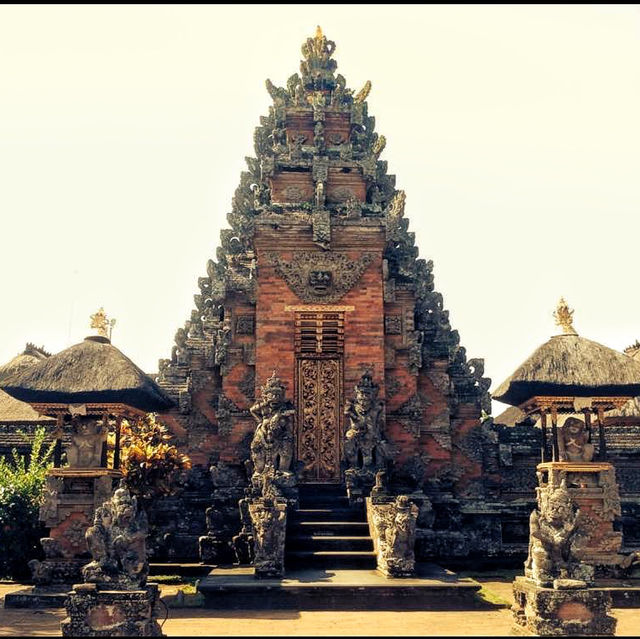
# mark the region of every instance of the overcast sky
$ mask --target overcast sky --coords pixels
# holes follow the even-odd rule
[[[267,77],[281,86],[299,68],[300,46],[319,23],[337,46],[338,69],[356,91],[370,79],[369,111],[388,144],[382,156],[407,196],[407,211],[422,257],[435,260],[435,281],[470,357],[483,357],[494,388],[556,330],[551,313],[562,294],[574,309],[578,333],[620,351],[640,336],[637,247],[640,236],[640,12],[638,6],[415,6],[411,5],[187,6],[0,6],[0,268],[2,288],[0,363],[12,358],[29,340],[56,353],[89,335],[88,318],[100,305],[117,320],[113,342],[147,372],[156,372],[158,358],[169,356],[175,330],[188,319],[207,259],[214,256],[246,155],[253,155],[252,132],[271,102],[263,84]],[[494,415],[505,408],[494,402]]]

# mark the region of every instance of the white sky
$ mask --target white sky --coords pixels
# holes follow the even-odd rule
[[[156,372],[158,358],[169,356],[175,331],[189,316],[207,258],[213,257],[246,155],[253,155],[252,132],[271,102],[263,84],[267,77],[281,86],[299,67],[301,43],[321,24],[328,38],[336,40],[338,69],[356,91],[370,78],[369,111],[388,144],[382,156],[407,194],[407,213],[422,256],[435,261],[435,281],[470,357],[484,357],[493,388],[556,330],[551,314],[561,294],[575,310],[575,326],[580,334],[620,350],[640,337],[637,243],[640,237],[640,9],[636,6],[321,6],[0,6],[0,267],[3,303],[0,315],[0,363],[12,358],[29,340],[56,352],[89,335],[88,316],[102,305],[117,321],[113,342],[146,371]],[[504,407],[494,402],[494,415]]]

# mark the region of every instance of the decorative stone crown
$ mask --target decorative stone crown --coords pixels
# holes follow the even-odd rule
[[[325,89],[333,89],[336,85],[336,80],[334,76],[334,72],[337,67],[337,62],[331,58],[335,50],[336,46],[335,42],[327,39],[324,35],[320,26],[318,26],[314,38],[308,38],[301,48],[302,53],[305,59],[301,61],[300,68],[303,84],[306,89],[320,90]]]
[[[264,395],[270,392],[277,391],[283,394],[286,389],[284,385],[276,374],[276,371],[274,370],[271,376],[267,380],[264,386],[261,387],[261,393]]]
[[[556,309],[553,314],[556,324],[561,327],[564,335],[577,335],[572,323],[574,310],[570,308],[562,296],[559,301]]]
[[[368,370],[363,373],[361,378],[355,387],[356,390],[370,396],[375,396],[377,393],[379,388],[378,385],[373,382],[372,373]]]

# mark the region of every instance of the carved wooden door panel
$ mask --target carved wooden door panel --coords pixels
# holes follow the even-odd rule
[[[317,482],[336,483],[340,482],[340,437],[342,370],[342,362],[340,358],[328,359],[298,358],[297,383],[297,458],[305,465],[299,473],[300,482]]]

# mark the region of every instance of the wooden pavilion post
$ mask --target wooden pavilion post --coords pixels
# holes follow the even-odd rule
[[[541,463],[548,461],[547,446],[547,412],[544,408],[540,410],[541,420]]]
[[[62,441],[64,418],[64,414],[58,413],[56,417],[56,429],[55,438],[56,436],[54,451],[54,467],[58,469],[61,465],[62,449]]]
[[[588,442],[592,444],[592,432],[591,415],[591,411],[586,409],[583,412],[584,417],[585,421],[585,425],[587,430],[588,436]]]
[[[120,462],[121,442],[120,444],[121,436],[121,430],[122,416],[119,414],[116,418],[115,435],[115,442],[113,464],[113,468],[117,470],[120,468]]]
[[[552,404],[551,409],[552,431],[552,461],[559,461],[558,439],[557,426],[557,408],[555,404]]]
[[[107,468],[108,464],[108,444],[106,438],[102,444],[101,457],[100,464],[102,468]],[[102,418],[102,428],[108,432],[108,413],[104,412]]]
[[[597,409],[598,423],[599,445],[599,461],[606,461],[607,455],[605,434],[604,427],[604,409],[602,405],[598,405]]]

